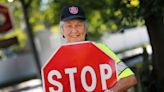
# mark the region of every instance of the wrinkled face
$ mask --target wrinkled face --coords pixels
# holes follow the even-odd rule
[[[63,29],[63,33],[67,41],[67,43],[74,42],[84,41],[85,39],[86,32],[85,27],[84,21],[76,19],[72,19],[74,20],[68,20],[64,21]]]

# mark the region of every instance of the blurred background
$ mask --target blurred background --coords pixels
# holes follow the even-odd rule
[[[138,80],[138,84],[134,87],[128,90],[128,92],[164,92],[164,27],[164,4],[163,0],[95,0],[54,0],[0,0],[0,92],[43,92],[41,78],[41,73],[40,69],[49,59],[57,48],[59,46],[64,42],[59,30],[59,26],[60,12],[63,6],[70,4],[76,4],[81,6],[86,13],[87,19],[89,26],[88,33],[88,40],[92,41],[105,43],[107,45],[133,70],[136,75]]]

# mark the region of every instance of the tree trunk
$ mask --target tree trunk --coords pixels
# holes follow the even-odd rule
[[[20,0],[22,6],[24,17],[25,20],[27,33],[30,43],[34,57],[34,58],[36,62],[36,66],[38,70],[38,78],[42,79],[41,78],[41,67],[39,58],[36,47],[34,42],[34,38],[32,29],[29,22],[29,18],[27,9],[27,5],[24,0]]]
[[[156,86],[158,90],[155,91],[158,92],[164,92],[164,16],[156,16],[152,15],[147,17],[146,16],[145,21],[147,28],[150,39],[150,43],[152,47],[153,54],[152,55],[152,60],[154,72],[153,72],[155,80],[156,80],[156,82],[155,86]],[[152,81],[151,79],[150,81]]]

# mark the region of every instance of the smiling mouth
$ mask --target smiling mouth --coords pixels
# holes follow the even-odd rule
[[[70,37],[75,38],[76,38],[80,36],[81,35],[74,35]]]

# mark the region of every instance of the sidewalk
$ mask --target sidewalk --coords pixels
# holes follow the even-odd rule
[[[27,81],[16,85],[4,88],[0,89],[0,92],[43,92],[43,90],[41,84],[41,80],[39,79],[33,79],[28,81]]]

